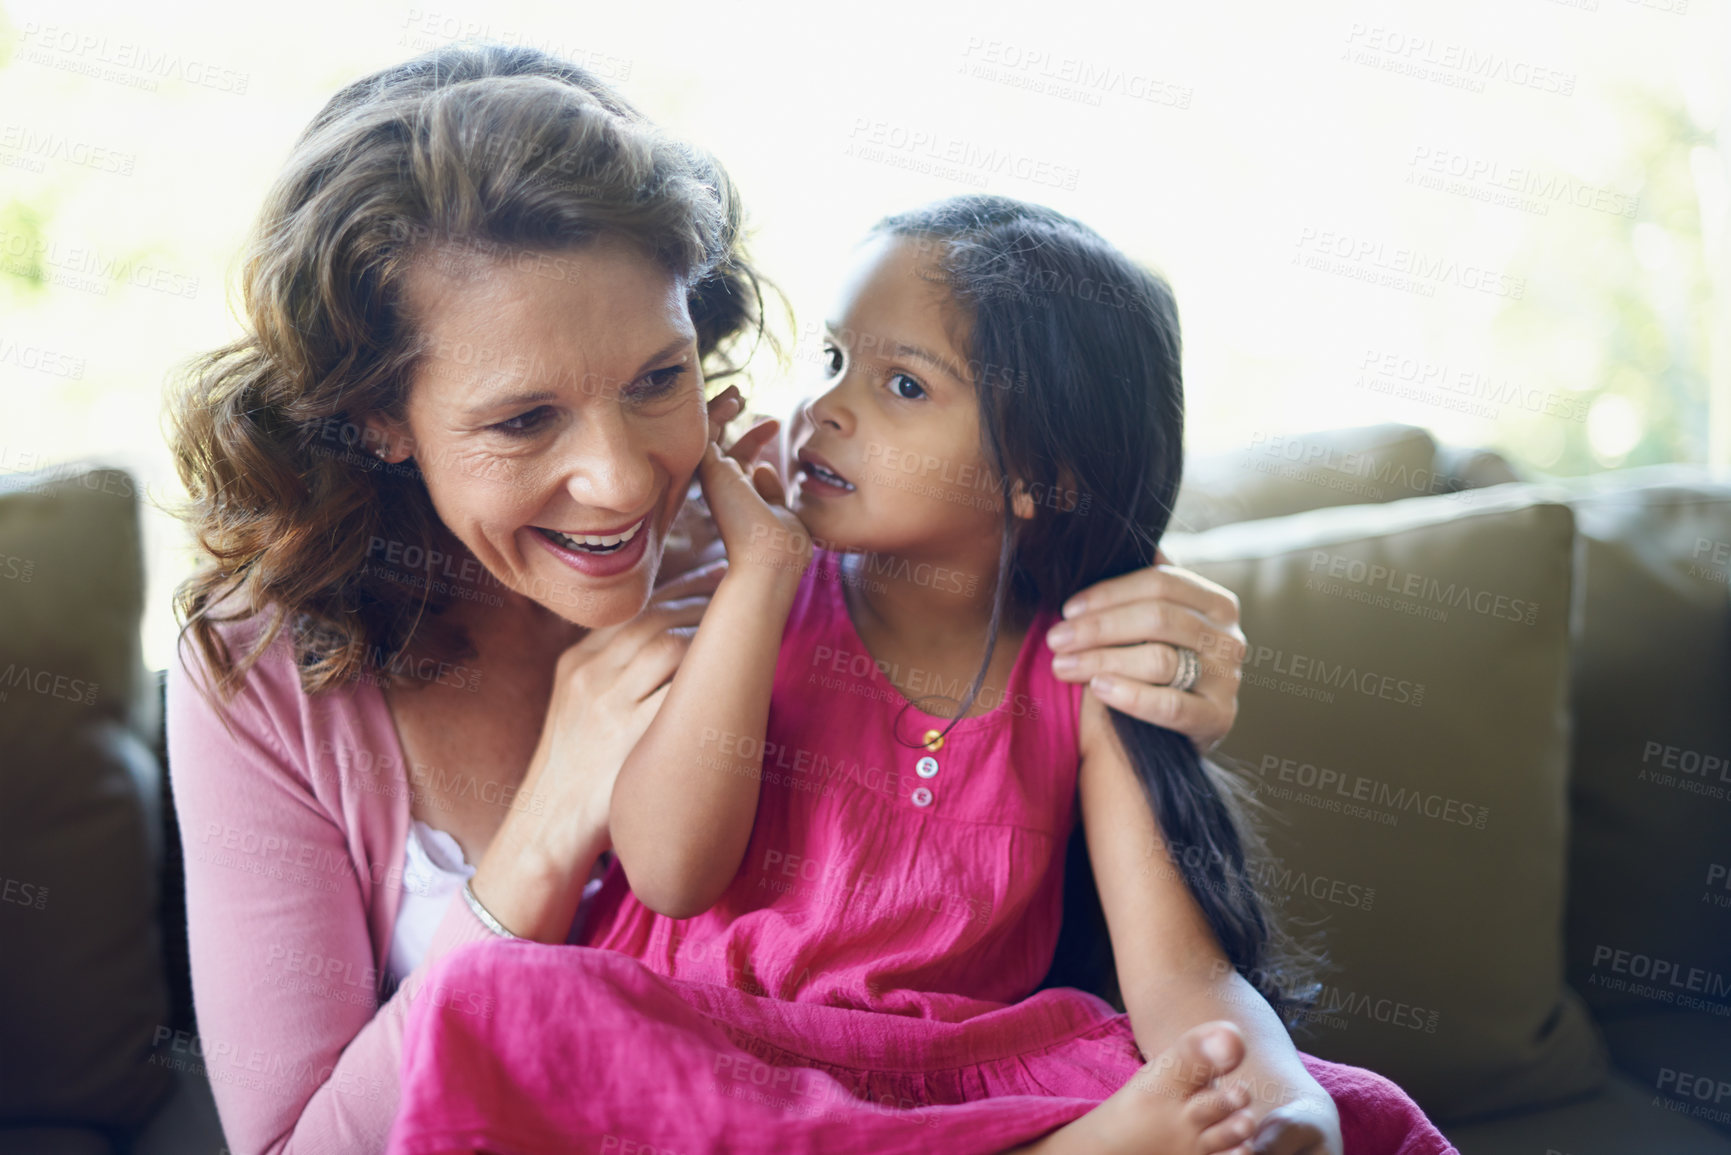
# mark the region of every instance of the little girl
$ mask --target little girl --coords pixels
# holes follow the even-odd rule
[[[810,403],[794,439],[798,469],[784,510],[712,443],[699,471],[730,565],[655,721],[620,773],[611,804],[615,862],[587,919],[586,950],[507,942],[453,953],[440,981],[513,991],[496,1023],[431,1012],[411,1021],[395,1153],[477,1149],[483,1133],[520,1151],[553,1134],[572,1149],[644,1153],[700,1150],[1249,1153],[1251,1136],[1288,1155],[1340,1155],[1373,1107],[1407,1119],[1402,1155],[1452,1150],[1392,1083],[1295,1051],[1279,1016],[1298,1007],[1283,945],[1251,881],[1239,798],[1183,737],[1110,711],[1088,689],[1055,679],[1046,639],[1066,598],[1095,582],[1151,562],[1181,476],[1182,398],[1178,320],[1170,289],[1071,218],[1004,198],[971,195],[886,220],[873,231],[827,330],[827,391]],[[1079,819],[1127,1015],[1083,990],[1047,986],[1064,907],[1066,850]],[[460,1112],[414,1076],[438,1065],[433,1030],[443,1048],[472,1047]]]

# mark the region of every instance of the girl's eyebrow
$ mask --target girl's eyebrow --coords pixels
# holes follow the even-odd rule
[[[893,356],[909,358],[920,360],[934,367],[948,375],[958,383],[967,386],[971,385],[970,379],[955,365],[947,359],[922,347],[894,340],[881,343],[880,347]],[[841,328],[832,322],[826,322],[826,330],[833,338]]]

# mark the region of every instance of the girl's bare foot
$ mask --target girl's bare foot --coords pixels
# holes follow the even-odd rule
[[[1248,1092],[1242,1087],[1212,1088],[1214,1080],[1236,1068],[1243,1061],[1245,1046],[1241,1030],[1231,1021],[1217,1020],[1198,1025],[1181,1036],[1173,1046],[1144,1065],[1123,1087],[1089,1113],[1033,1143],[1013,1149],[1008,1155],[1241,1155],[1250,1155],[1249,1139],[1253,1131]]]

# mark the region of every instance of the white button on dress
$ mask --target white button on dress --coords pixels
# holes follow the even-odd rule
[[[929,806],[933,800],[933,793],[927,788],[922,786],[917,788],[912,792],[911,799],[914,804],[921,807]]]
[[[916,771],[922,778],[931,778],[938,773],[939,765],[936,759],[928,755],[919,759],[916,765]]]

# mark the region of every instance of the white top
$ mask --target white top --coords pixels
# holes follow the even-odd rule
[[[459,844],[450,835],[415,818],[406,842],[402,881],[403,893],[394,928],[388,958],[388,973],[393,984],[397,984],[424,959],[432,937],[450,902],[464,900],[456,894],[464,882],[473,876],[477,868],[467,863]],[[609,855],[597,863],[584,890],[567,943],[577,938],[593,897],[599,889]]]
[[[406,841],[402,886],[403,890],[388,956],[388,971],[393,982],[398,983],[424,958],[432,937],[449,903],[466,880],[473,876],[477,868],[466,863],[460,845],[449,835],[416,818]]]

